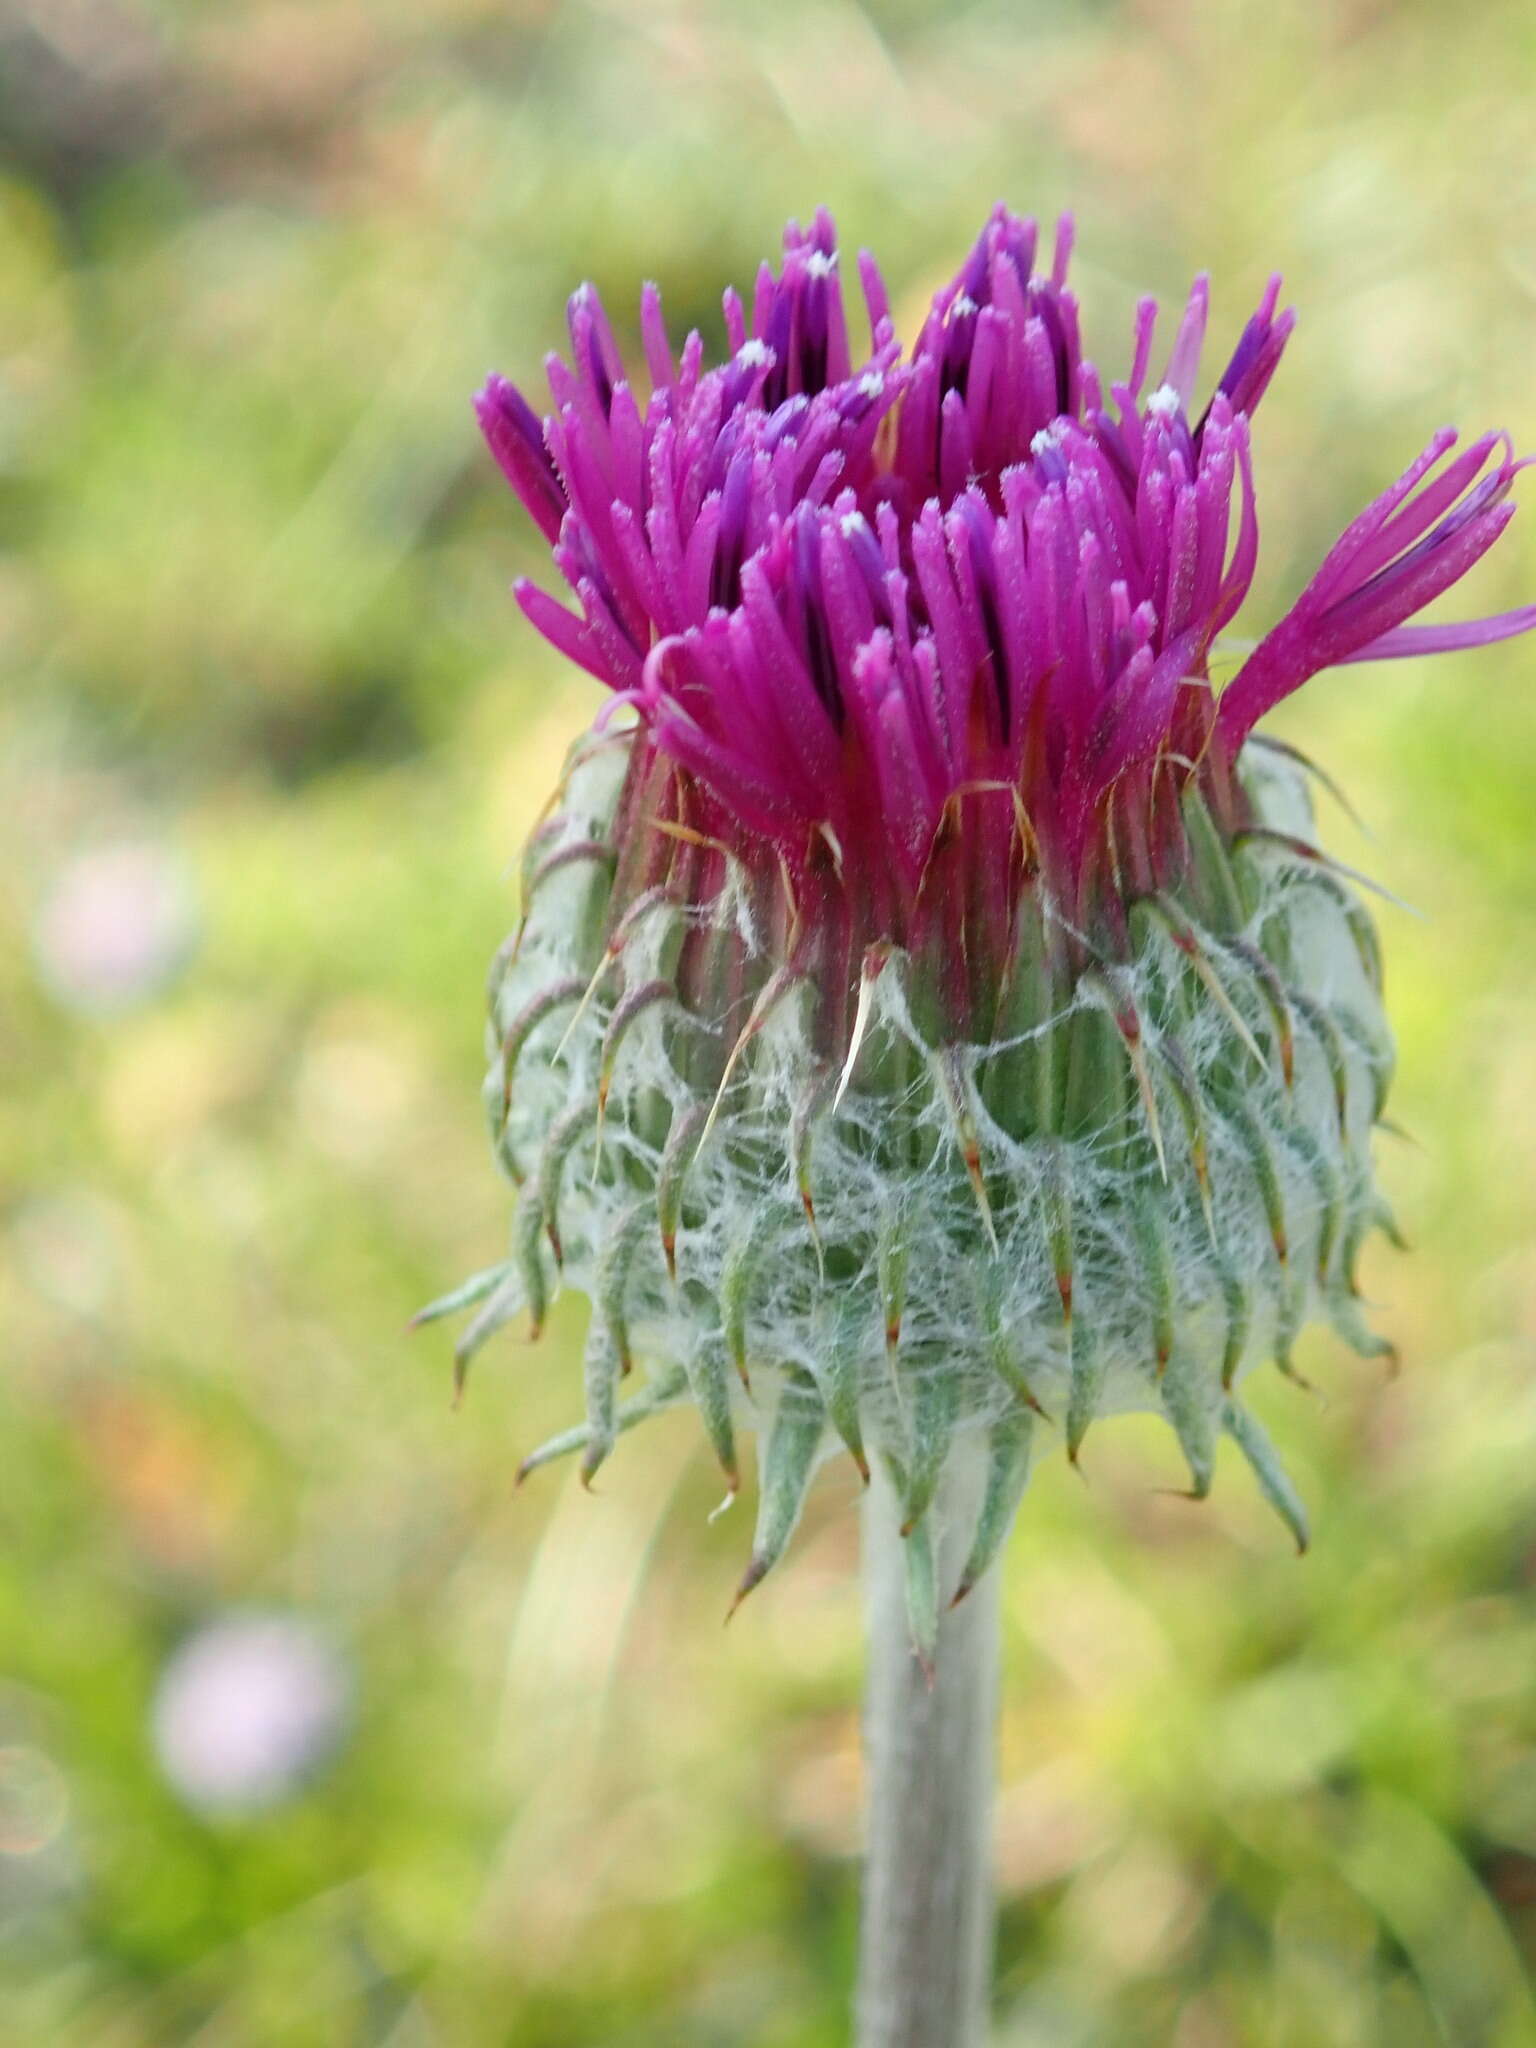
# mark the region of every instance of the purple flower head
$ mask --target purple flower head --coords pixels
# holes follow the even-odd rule
[[[1504,530],[1518,463],[1502,434],[1457,450],[1446,432],[1350,528],[1222,690],[1217,653],[1254,583],[1260,524],[1251,423],[1294,327],[1273,278],[1215,380],[1201,374],[1211,294],[1200,277],[1168,333],[1143,299],[1118,381],[1084,357],[1064,220],[1045,259],[1034,224],[997,209],[904,355],[874,262],[859,260],[864,311],[850,321],[831,218],[788,231],[781,265],[724,302],[728,359],[709,368],[697,333],[676,352],[650,286],[639,319],[649,396],[637,395],[595,292],[578,291],[545,420],[500,379],[480,394],[481,423],[576,602],[519,584],[527,616],[625,709],[578,744],[524,857],[521,922],[492,967],[485,1099],[499,1161],[518,1188],[509,1256],[423,1313],[473,1309],[456,1366],[525,1307],[535,1334],[562,1285],[591,1296],[583,1421],[530,1454],[523,1472],[577,1449],[588,1480],[632,1425],[678,1400],[694,1403],[733,1493],[738,1422],[759,1432],[761,1487],[746,1594],[783,1554],[821,1455],[839,1440],[866,1481],[878,1467],[899,1497],[913,1641],[928,1656],[939,1636],[931,1509],[945,1522],[950,1447],[986,1445],[986,1481],[956,1599],[998,1555],[1040,1431],[1058,1427],[1074,1459],[1096,1417],[1140,1407],[1166,1416],[1202,1496],[1227,1435],[1301,1545],[1306,1514],[1238,1384],[1319,1320],[1366,1357],[1390,1350],[1363,1316],[1356,1259],[1372,1229],[1391,1226],[1370,1158],[1394,1070],[1375,928],[1349,876],[1310,843],[1303,765],[1249,741],[1256,720],[1324,666],[1474,645],[1536,626],[1536,606],[1454,627],[1412,623]]]
[[[1454,628],[1404,624],[1483,555],[1507,523],[1516,462],[1505,436],[1487,435],[1452,459],[1447,432],[1354,524],[1218,699],[1210,677],[1211,650],[1246,598],[1258,557],[1258,518],[1249,424],[1294,326],[1273,278],[1205,404],[1196,404],[1210,293],[1197,279],[1154,382],[1155,303],[1138,306],[1128,374],[1107,389],[1081,349],[1077,303],[1066,282],[1073,227],[1060,223],[1049,270],[1038,270],[1036,225],[997,208],[903,361],[874,261],[859,259],[870,345],[854,360],[831,217],[788,229],[780,272],[761,270],[750,308],[725,294],[729,360],[707,370],[697,332],[675,358],[655,290],[647,286],[639,316],[651,396],[637,399],[597,294],[584,286],[570,302],[571,362],[549,361],[554,412],[541,424],[511,385],[493,378],[477,401],[482,425],[503,469],[544,534],[580,612],[524,581],[517,597],[539,632],[638,709],[650,744],[678,773],[666,799],[739,857],[787,872],[802,899],[830,886],[847,898],[859,937],[909,943],[942,865],[968,916],[1005,928],[1022,891],[1042,886],[1077,919],[1113,932],[1128,901],[1177,877],[1186,854],[1182,796],[1192,784],[1230,831],[1241,822],[1235,757],[1255,721],[1315,672],[1338,662],[1470,646],[1536,625],[1536,606]]]

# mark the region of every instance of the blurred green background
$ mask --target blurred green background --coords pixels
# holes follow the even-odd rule
[[[590,1500],[560,1470],[513,1494],[516,1458],[575,1412],[581,1305],[564,1303],[541,1349],[502,1342],[453,1416],[445,1336],[404,1331],[414,1306],[500,1254],[506,1214],[478,1114],[482,970],[515,912],[508,865],[593,697],[522,626],[505,586],[534,560],[523,520],[473,436],[467,397],[491,366],[535,383],[569,288],[591,274],[627,323],[644,276],[716,338],[720,285],[747,281],[787,215],[830,202],[848,245],[875,244],[911,317],[999,197],[1044,215],[1077,207],[1089,353],[1119,367],[1135,296],[1214,270],[1216,354],[1280,266],[1303,322],[1258,428],[1265,558],[1247,630],[1269,618],[1344,523],[1446,417],[1536,446],[1536,20],[1528,4],[1106,0],[1040,7],[675,0],[0,0],[0,2040],[23,2047],[828,2048],[843,2040],[855,1925],[860,1637],[851,1487],[830,1467],[789,1564],[721,1634],[752,1509],[707,1522],[719,1483],[686,1414],[632,1438]],[[1195,1511],[1163,1431],[1119,1423],[1041,1472],[1007,1559],[998,2040],[1008,2048],[1509,2048],[1536,2041],[1536,731],[1535,648],[1324,676],[1278,722],[1337,771],[1375,837],[1329,813],[1326,834],[1427,913],[1383,915],[1402,1061],[1386,1180],[1417,1251],[1374,1251],[1367,1278],[1405,1363],[1395,1383],[1313,1341],[1314,1400],[1277,1381],[1255,1396],[1314,1508],[1316,1545],[1300,1565],[1236,1464]],[[1448,609],[1493,609],[1536,596],[1536,509]]]

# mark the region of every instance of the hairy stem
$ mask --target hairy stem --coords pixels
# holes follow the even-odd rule
[[[857,2018],[857,2048],[982,2048],[987,2038],[993,1938],[992,1834],[999,1574],[990,1571],[959,1608],[942,1615],[932,1681],[911,1650],[899,1510],[889,1480],[877,1470],[865,1503],[864,1533],[868,1644],[866,1708],[867,1839]],[[945,1598],[957,1582],[981,1488],[981,1476],[958,1457],[933,1512],[940,1532],[940,1585]]]

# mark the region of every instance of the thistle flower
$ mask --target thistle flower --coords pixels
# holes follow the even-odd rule
[[[476,1306],[458,1361],[525,1308],[536,1332],[560,1284],[592,1297],[584,1421],[525,1460],[523,1472],[572,1451],[590,1479],[624,1430],[664,1406],[693,1401],[734,1493],[740,1425],[759,1431],[763,1482],[745,1593],[782,1555],[818,1461],[841,1445],[862,1474],[882,1459],[901,1497],[915,1641],[932,1645],[939,1603],[928,1514],[950,1459],[985,1458],[988,1481],[955,1599],[984,1573],[1005,1537],[1039,1440],[1059,1429],[1074,1460],[1096,1417],[1135,1408],[1166,1415],[1202,1496],[1225,1432],[1302,1545],[1304,1510],[1237,1386],[1319,1318],[1365,1356],[1387,1351],[1361,1316],[1355,1265],[1368,1232],[1393,1229],[1369,1156],[1393,1068],[1376,935],[1355,878],[1315,845],[1306,764],[1253,727],[1321,667],[1482,644],[1536,625],[1536,607],[1453,627],[1406,624],[1498,539],[1517,465],[1506,437],[1440,434],[1334,546],[1297,602],[1219,689],[1212,668],[1256,571],[1258,527],[1250,425],[1294,325],[1273,279],[1206,400],[1197,399],[1209,290],[1197,280],[1154,380],[1155,303],[1138,306],[1127,376],[1107,387],[1081,349],[1068,220],[1041,270],[1034,224],[997,209],[904,357],[875,263],[859,259],[870,353],[854,360],[831,218],[787,231],[782,266],[723,302],[729,359],[708,369],[697,332],[675,354],[652,286],[639,311],[650,398],[637,396],[595,291],[570,301],[571,360],[550,359],[547,419],[498,377],[478,397],[480,424],[580,609],[525,581],[516,596],[537,631],[614,693],[571,761],[523,862],[522,922],[492,967],[487,1104],[498,1157],[518,1190],[511,1256],[426,1313]]]

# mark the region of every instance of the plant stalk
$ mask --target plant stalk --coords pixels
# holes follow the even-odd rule
[[[868,1651],[865,1724],[867,1830],[856,2030],[857,2048],[983,2048],[987,2038],[993,1943],[992,1831],[1000,1573],[990,1570],[959,1608],[942,1614],[932,1679],[912,1651],[906,1604],[904,1550],[895,1491],[877,1467],[863,1510]],[[957,1583],[981,1493],[982,1473],[957,1457],[933,1512],[939,1535],[939,1581],[944,1599]]]

